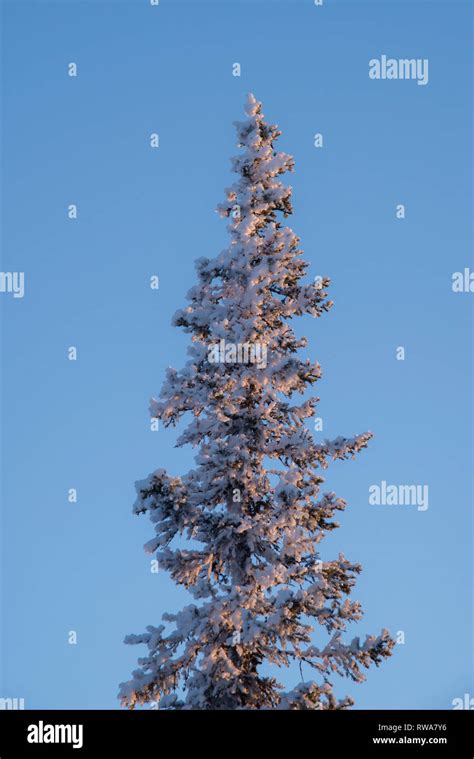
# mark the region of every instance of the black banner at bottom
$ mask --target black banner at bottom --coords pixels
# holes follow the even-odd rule
[[[470,759],[474,758],[473,715],[471,711],[358,711],[232,711],[73,711],[29,711],[0,711],[0,759],[16,759],[24,757],[48,757],[95,756],[113,752],[121,755],[130,749],[134,756],[189,751],[215,756],[230,751],[262,751],[262,756],[268,756],[270,751],[278,749],[278,756],[289,751],[293,756],[309,749],[312,756],[321,755],[321,751],[348,751],[371,756],[390,756],[402,753],[408,756],[431,757],[451,756]]]

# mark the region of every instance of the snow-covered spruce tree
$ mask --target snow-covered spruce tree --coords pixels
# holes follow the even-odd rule
[[[385,629],[380,636],[344,643],[340,636],[347,623],[361,619],[361,605],[348,599],[360,568],[341,555],[333,561],[321,561],[317,548],[325,533],[337,527],[335,512],[344,510],[346,503],[332,492],[321,492],[322,474],[330,459],[346,459],[367,446],[371,433],[316,444],[303,422],[315,414],[317,397],[296,404],[292,399],[321,377],[319,364],[298,358],[298,350],[306,345],[306,339],[297,339],[288,322],[305,313],[318,317],[332,306],[325,291],[328,278],[318,285],[301,283],[307,264],[302,260],[298,237],[278,220],[278,211],[286,217],[291,213],[291,189],[280,182],[279,176],[293,168],[293,158],[273,148],[280,131],[265,123],[260,105],[251,94],[246,103],[247,120],[236,123],[241,154],[232,161],[238,177],[218,211],[230,220],[230,246],[214,259],[200,258],[196,264],[199,281],[188,293],[189,306],[177,312],[172,322],[192,335],[188,362],[181,372],[170,368],[159,399],[151,402],[151,415],[173,426],[188,411],[193,418],[176,443],[197,447],[196,468],[182,478],[169,476],[161,468],[137,484],[136,514],[148,513],[157,534],[145,547],[178,584],[186,586],[196,601],[176,614],[163,614],[163,620],[175,626],[149,626],[144,634],[127,636],[126,643],[147,645],[148,651],[131,681],[120,686],[123,706],[159,702],[159,709],[344,709],[354,704],[350,697],[337,701],[329,678],[336,673],[361,683],[365,678],[362,669],[389,656],[394,643]],[[316,675],[316,680],[302,681],[287,693],[274,677],[263,675],[261,666],[269,663],[283,668],[294,662]],[[326,641],[320,645],[312,624],[313,619]],[[186,551],[183,537],[191,541]]]

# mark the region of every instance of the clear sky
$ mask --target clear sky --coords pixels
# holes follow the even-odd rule
[[[214,211],[232,180],[229,158],[236,152],[233,120],[243,118],[244,95],[251,90],[263,102],[265,115],[282,129],[279,147],[295,156],[292,228],[299,234],[311,276],[329,275],[334,308],[320,320],[302,319],[301,331],[310,339],[308,354],[323,366],[323,378],[317,387],[325,438],[371,430],[376,436],[355,461],[334,464],[327,472],[327,486],[349,502],[340,527],[321,546],[324,559],[336,558],[338,551],[364,566],[353,595],[362,602],[366,615],[349,635],[377,634],[383,626],[405,635],[392,656],[361,685],[341,681],[338,693],[354,695],[357,708],[451,708],[452,700],[472,690],[472,294],[452,292],[452,273],[472,266],[471,6],[470,2],[342,2],[327,0],[318,8],[311,0],[188,2],[176,0],[121,2],[13,2],[3,1],[2,113],[3,141],[2,271],[25,271],[25,297],[0,292],[2,315],[2,672],[0,696],[24,698],[26,708],[117,708],[118,682],[128,679],[142,649],[123,645],[123,636],[160,622],[162,612],[179,609],[189,598],[162,573],[154,575],[141,545],[154,534],[149,521],[133,516],[134,482],[160,466],[182,475],[192,466],[192,451],[173,448],[177,430],[149,430],[148,398],[159,391],[167,365],[183,366],[188,337],[169,322],[195,280],[193,259],[217,254],[227,243],[225,224]],[[370,80],[368,61],[381,56],[429,59],[429,82]],[[369,486],[382,483],[429,485],[429,507],[369,505]],[[159,133],[160,148],[149,147],[150,133]],[[67,219],[68,205],[77,204],[78,219]],[[159,275],[160,290],[149,289],[151,275]],[[68,489],[77,488],[78,503],[68,503]],[[405,204],[406,218],[396,219],[396,205]],[[314,148],[314,133],[323,134],[323,148]],[[68,347],[77,347],[77,361],[68,361]],[[77,78],[67,76],[70,62],[77,63]],[[405,347],[405,361],[396,360],[396,348]],[[77,632],[77,645],[68,644],[69,631]],[[231,75],[235,62],[241,64],[241,77]]]

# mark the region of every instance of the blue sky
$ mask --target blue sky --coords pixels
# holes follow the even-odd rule
[[[150,431],[147,408],[150,396],[159,392],[166,366],[183,366],[188,338],[169,323],[195,279],[193,260],[217,254],[227,243],[225,224],[214,211],[232,180],[229,158],[236,152],[233,120],[242,118],[245,94],[251,90],[263,102],[265,115],[282,129],[279,147],[295,156],[292,228],[299,234],[311,276],[329,275],[334,308],[321,320],[302,319],[301,331],[309,337],[309,354],[323,366],[323,378],[317,388],[326,437],[373,431],[375,437],[356,461],[332,465],[326,484],[349,502],[340,528],[322,544],[324,559],[341,552],[364,566],[353,596],[362,602],[366,616],[350,633],[405,632],[405,643],[360,686],[341,681],[338,692],[355,696],[357,708],[451,708],[452,699],[472,691],[472,294],[451,292],[451,274],[472,265],[472,192],[470,3],[330,2],[318,8],[311,2],[161,2],[158,8],[137,2],[3,2],[2,117],[3,144],[2,271],[25,271],[25,298],[2,293],[2,659],[0,697],[24,697],[26,708],[116,708],[118,683],[129,678],[141,649],[123,645],[123,636],[160,622],[162,612],[180,608],[189,598],[163,574],[153,575],[141,545],[152,536],[151,524],[132,515],[133,483],[159,466],[181,475],[192,465],[192,451],[175,449],[176,430]],[[368,60],[381,56],[429,58],[429,83],[369,80]],[[383,480],[397,484],[429,484],[429,508],[370,506],[367,489]],[[67,220],[67,206],[77,204],[78,220]],[[67,503],[68,488],[78,488],[78,503]],[[151,132],[159,132],[160,148],[148,146]],[[69,62],[78,63],[78,77],[66,76]],[[406,219],[395,219],[395,206],[406,205]],[[77,346],[77,362],[67,361],[68,346]],[[160,277],[159,292],[148,287],[153,273]],[[324,148],[312,145],[315,132],[323,133]],[[405,346],[406,361],[395,360],[397,346]],[[241,77],[231,76],[234,62],[241,63]],[[77,632],[77,645],[67,644],[70,630]]]

